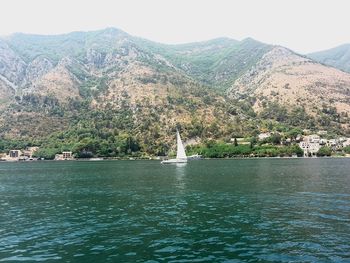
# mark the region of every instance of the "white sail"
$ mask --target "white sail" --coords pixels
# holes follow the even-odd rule
[[[177,130],[177,154],[176,159],[187,159],[187,158],[183,144],[181,140],[181,138],[179,133]]]
[[[163,160],[161,163],[164,164],[174,164],[183,163],[187,163],[187,158],[183,144],[181,140],[181,138],[179,133],[177,130],[177,154],[176,159]]]

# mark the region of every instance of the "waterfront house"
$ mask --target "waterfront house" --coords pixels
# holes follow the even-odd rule
[[[23,155],[28,158],[33,158],[33,154],[40,148],[38,147],[27,147],[26,150],[23,151]]]
[[[55,156],[55,160],[72,160],[74,159],[73,155],[71,151],[66,151],[62,152],[62,154],[56,154]]]
[[[19,150],[10,150],[9,153],[9,157],[14,159],[18,159],[22,154],[23,153]]]
[[[6,159],[6,153],[0,153],[0,161],[5,161]]]
[[[345,147],[350,146],[350,138],[346,138],[346,140],[342,142],[342,146]]]
[[[72,153],[70,150],[69,152],[67,151],[63,152],[62,151],[63,159],[67,160],[68,159],[72,159],[73,158]]]
[[[317,153],[321,147],[319,143],[307,141],[303,141],[299,143],[300,148],[304,151],[304,157],[315,157]]]

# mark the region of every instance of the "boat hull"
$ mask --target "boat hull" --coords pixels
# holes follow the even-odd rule
[[[167,160],[164,160],[160,163],[163,164],[170,164],[183,163],[187,163],[187,159],[171,159]]]

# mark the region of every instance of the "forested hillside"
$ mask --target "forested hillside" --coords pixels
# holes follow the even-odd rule
[[[161,155],[168,154],[173,148],[176,128],[181,129],[183,139],[191,144],[213,140],[229,141],[234,137],[253,137],[262,131],[289,131],[295,128],[324,129],[336,134],[349,134],[350,89],[350,74],[325,66],[286,49],[261,43],[252,39],[239,41],[223,38],[203,42],[180,45],[165,45],[138,38],[113,28],[90,32],[75,32],[63,35],[47,36],[16,34],[0,39],[0,151],[27,145],[39,145],[44,156],[50,156],[63,150],[71,150],[81,157],[90,156]]]

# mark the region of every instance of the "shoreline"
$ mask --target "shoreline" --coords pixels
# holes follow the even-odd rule
[[[84,162],[88,162],[111,161],[161,161],[164,159],[146,158],[138,158],[132,157],[132,159],[128,158],[104,158],[102,157],[98,159],[95,158],[91,159],[78,158],[74,159],[60,160],[9,160],[0,160],[0,163],[20,163],[45,162],[49,161],[52,162],[68,162],[73,161]],[[243,160],[266,159],[307,159],[311,160],[316,159],[333,159],[346,158],[350,158],[350,156],[326,156],[322,157],[240,157],[218,158],[203,158],[199,159],[189,160],[190,162],[194,161],[209,160]]]

